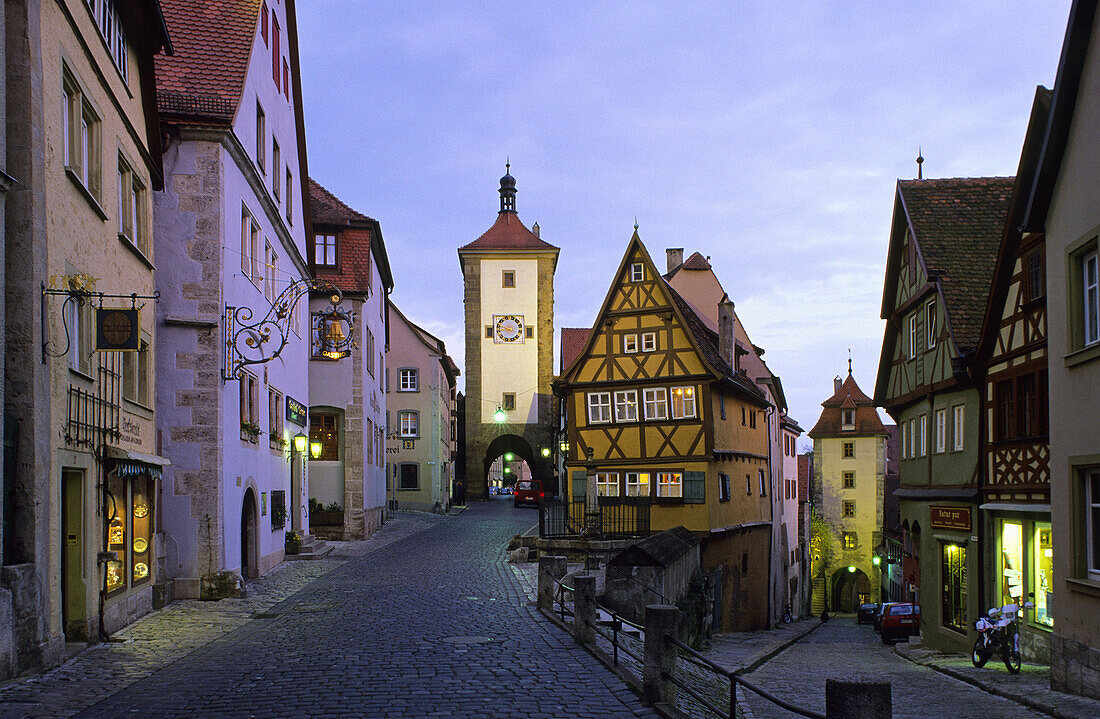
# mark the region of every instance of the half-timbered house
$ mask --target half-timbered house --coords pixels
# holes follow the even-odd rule
[[[1036,611],[1022,614],[1021,644],[1025,659],[1049,661],[1049,633],[1053,623],[1054,563],[1051,537],[1047,375],[1046,302],[1043,231],[1024,232],[1020,229],[1050,107],[1050,90],[1040,87],[1037,91],[997,259],[976,360],[985,370],[982,392],[984,469],[981,490],[981,544],[986,562],[981,584],[989,605],[1025,602],[1033,592]]]
[[[769,555],[771,525],[768,471],[767,401],[763,391],[737,369],[733,355],[732,304],[727,298],[719,309],[720,332],[711,331],[690,305],[663,279],[635,231],[582,349],[564,372],[557,388],[566,409],[568,498],[575,514],[596,508],[632,505],[646,511],[652,532],[683,526],[705,539],[701,554],[704,568],[715,573],[721,592],[720,631],[762,629],[768,622]]]
[[[921,603],[924,642],[932,648],[968,652],[967,633],[980,608],[978,592],[966,579],[980,576],[975,535],[981,457],[979,435],[979,374],[974,358],[1013,181],[1012,177],[900,180],[896,189],[881,315],[887,322],[880,359],[874,400],[897,421],[900,437],[900,506],[903,540],[903,593],[906,599]]]

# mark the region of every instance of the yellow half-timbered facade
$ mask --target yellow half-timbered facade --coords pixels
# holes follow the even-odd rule
[[[720,328],[716,334],[661,276],[635,231],[584,346],[556,384],[566,415],[568,499],[572,506],[645,506],[651,532],[682,526],[705,538],[701,556],[705,567],[716,571],[722,590],[722,630],[754,628],[766,624],[771,511],[768,475],[767,401],[764,392],[737,369],[732,328],[733,304],[726,299],[719,305]]]

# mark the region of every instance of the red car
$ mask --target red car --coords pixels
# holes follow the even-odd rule
[[[545,500],[545,494],[540,480],[523,480],[516,483],[513,496],[514,500],[514,507],[518,507],[522,505],[532,505],[537,507],[541,501]]]
[[[896,603],[885,605],[880,622],[880,632],[883,643],[888,644],[897,641],[904,641],[910,636],[916,636],[920,634],[920,606],[912,603]]]

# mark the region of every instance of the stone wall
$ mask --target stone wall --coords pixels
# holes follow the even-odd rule
[[[1086,643],[1053,633],[1050,638],[1050,652],[1051,666],[1050,670],[1051,688],[1057,691],[1067,692],[1100,700],[1100,647],[1091,647]]]

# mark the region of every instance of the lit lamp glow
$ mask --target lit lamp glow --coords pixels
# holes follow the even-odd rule
[[[506,415],[503,409],[498,408],[494,413],[493,416],[494,421],[498,423],[502,423],[506,420]]]
[[[505,461],[510,462],[514,460],[514,454],[510,452],[506,453],[505,452],[504,459]]]
[[[541,455],[544,457],[549,457],[551,453],[550,448],[544,446],[541,450]]]
[[[847,568],[850,573],[854,573],[856,571],[856,567],[852,566],[850,566]]]
[[[875,566],[879,566],[881,562],[881,558],[878,556],[876,556],[872,558],[872,562]]]
[[[297,453],[302,454],[307,450],[308,438],[301,430],[293,437],[293,443],[294,449]]]
[[[564,453],[568,452],[569,448],[569,443],[566,441],[561,441],[559,445],[560,451]]]
[[[322,450],[322,443],[319,441],[310,442],[310,454],[313,459],[317,459],[321,456]]]

